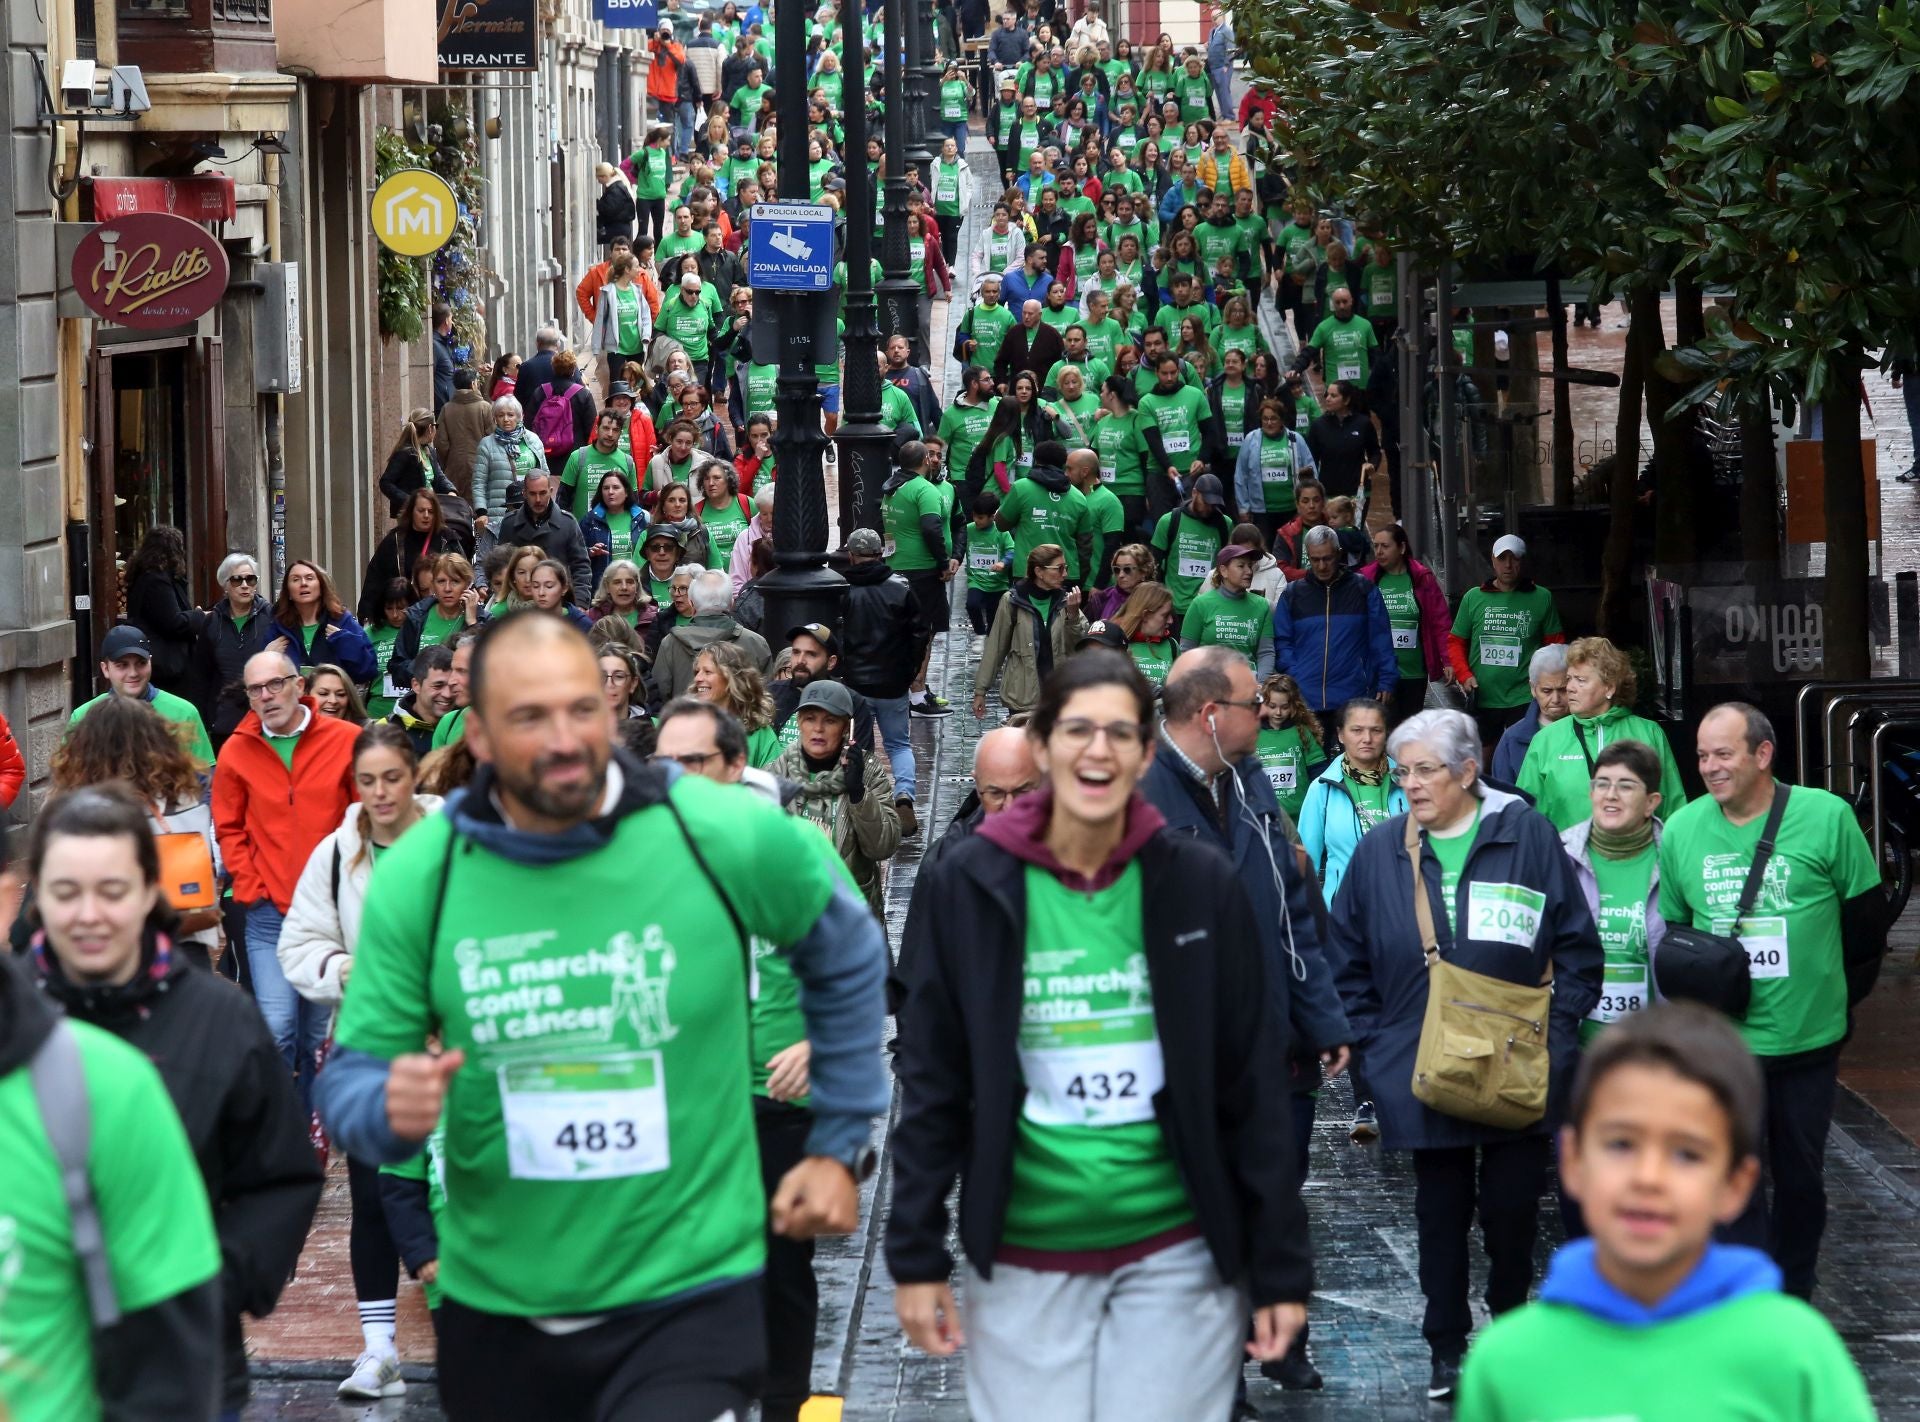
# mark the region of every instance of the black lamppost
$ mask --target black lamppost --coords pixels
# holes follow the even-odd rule
[[[934,155],[929,147],[928,68],[931,63],[933,45],[930,30],[930,8],[928,0],[902,0],[906,11],[901,29],[905,39],[905,70],[903,90],[889,85],[890,106],[895,95],[904,93],[906,128],[906,140],[902,171],[909,165],[917,166],[923,176],[930,173]],[[899,151],[888,145],[889,154]]]
[[[877,362],[881,344],[872,274],[872,241],[875,224],[874,180],[866,164],[869,89],[862,32],[864,0],[841,0],[840,12],[845,51],[859,71],[846,87],[844,122],[847,153],[852,157],[846,172],[847,219],[844,258],[847,274],[844,339],[846,367],[843,377],[844,419],[837,432],[840,525],[843,538],[856,527],[880,528],[880,491],[891,467],[891,437],[881,423],[882,384]]]
[[[909,184],[907,176],[909,108],[904,89],[901,37],[905,32],[906,0],[886,0],[883,38],[885,87],[885,141],[886,167],[882,261],[884,277],[880,287],[881,329],[886,336],[905,335],[914,348],[920,344],[918,287],[911,277],[910,239],[906,227]]]
[[[938,155],[943,128],[940,121],[940,86],[944,71],[935,58],[938,47],[937,0],[911,0],[917,15],[916,29],[921,36],[922,81],[919,106],[922,112],[922,146],[928,153],[927,164],[922,170],[922,180],[930,184],[933,164]]]
[[[832,350],[831,291],[816,294],[763,291],[755,298],[772,306],[777,339],[776,430],[773,442],[778,479],[773,535],[776,566],[760,583],[766,605],[765,626],[780,639],[789,627],[817,621],[838,629],[848,584],[827,565],[828,520],[824,484],[825,436],[820,426],[816,344],[823,316]],[[776,72],[788,81],[777,86],[779,198],[784,202],[810,202],[806,85],[791,79],[805,74],[806,14],[799,4],[780,5],[776,18]]]

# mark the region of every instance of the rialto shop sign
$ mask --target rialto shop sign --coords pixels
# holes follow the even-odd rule
[[[229,283],[229,262],[221,243],[202,225],[169,213],[132,213],[96,224],[76,246],[70,267],[74,288],[82,303],[98,318],[133,329],[171,329],[197,321],[217,304]]]

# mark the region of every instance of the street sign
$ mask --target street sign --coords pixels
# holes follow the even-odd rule
[[[95,316],[128,328],[162,330],[192,323],[215,306],[226,290],[230,268],[224,247],[203,225],[169,213],[134,213],[96,224],[74,250],[70,270],[73,286],[81,302]]]
[[[754,290],[809,293],[827,291],[831,286],[834,257],[834,209],[824,204],[764,201],[754,204],[749,235],[748,277]]]
[[[458,216],[458,200],[451,186],[439,175],[427,169],[410,168],[396,171],[378,186],[370,203],[373,231],[380,242],[394,252],[409,257],[428,256],[451,241]]]
[[[593,8],[594,18],[607,28],[652,30],[657,27],[659,19],[657,0],[595,0]]]

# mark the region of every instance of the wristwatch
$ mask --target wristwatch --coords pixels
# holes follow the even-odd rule
[[[857,1183],[863,1183],[874,1175],[877,1170],[879,1162],[879,1152],[870,1144],[864,1143],[849,1156],[837,1156],[833,1157],[848,1169]]]

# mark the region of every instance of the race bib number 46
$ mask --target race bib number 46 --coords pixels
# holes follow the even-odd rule
[[[1545,894],[1512,884],[1473,882],[1469,892],[1469,937],[1498,942],[1531,949],[1534,945],[1545,906]]]
[[[498,1076],[511,1176],[516,1179],[594,1181],[654,1173],[668,1168],[670,1160],[662,1058],[658,1051],[584,1060],[512,1063],[499,1067]]]

